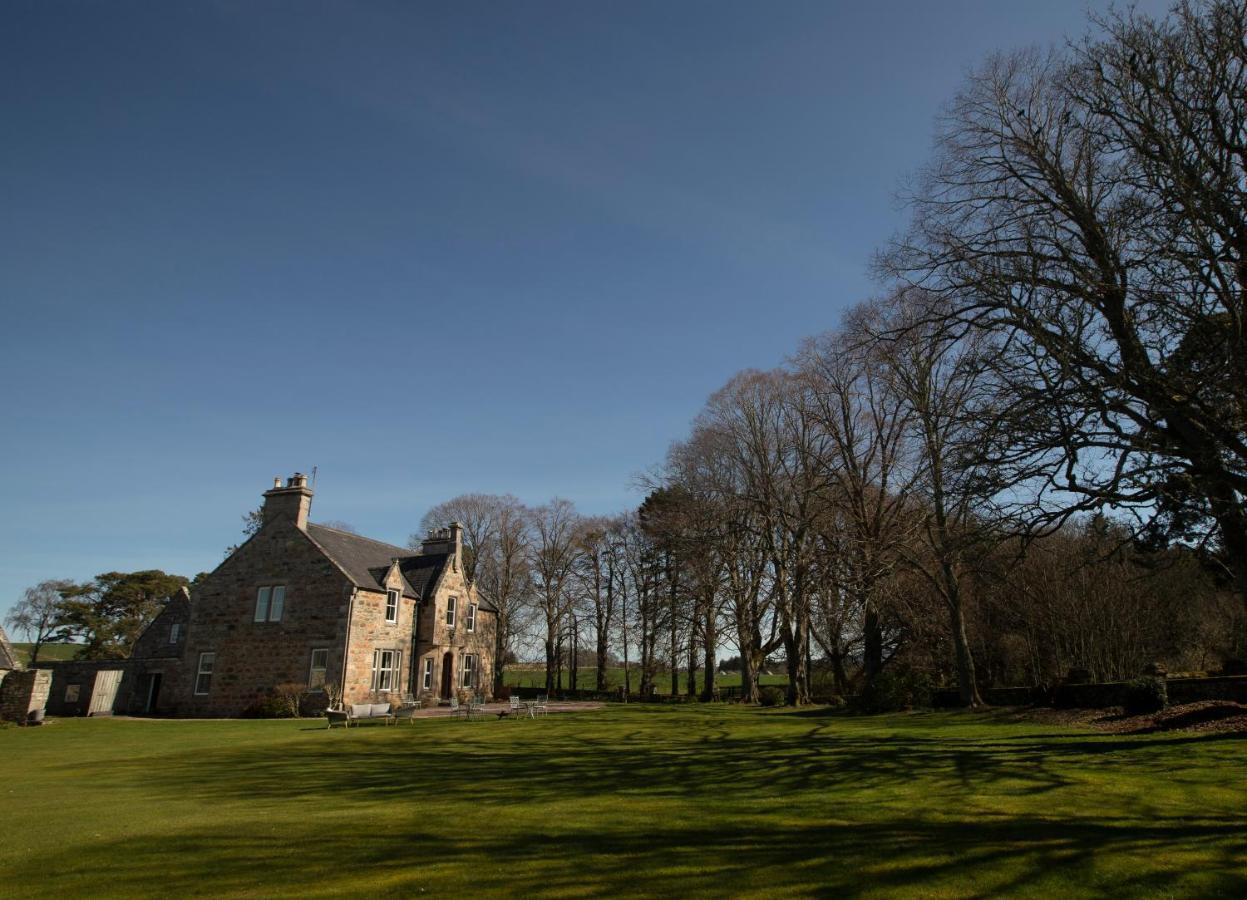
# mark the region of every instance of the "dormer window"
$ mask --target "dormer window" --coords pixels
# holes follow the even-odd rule
[[[466,614],[465,623],[465,628],[468,633],[473,633],[475,628],[477,605],[475,604],[469,604]]]
[[[451,628],[455,628],[456,620],[457,598],[453,596],[448,598],[446,610],[446,617],[445,621],[447,626]]]
[[[284,604],[285,586],[266,586],[258,588],[254,619],[255,622],[281,622],[284,610]]]
[[[385,618],[387,623],[393,623],[397,622],[399,599],[399,592],[396,590],[387,590]]]

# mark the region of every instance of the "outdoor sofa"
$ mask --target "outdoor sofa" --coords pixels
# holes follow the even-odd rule
[[[353,723],[367,720],[378,719],[384,720],[387,724],[391,724],[397,719],[391,703],[377,703],[351,704],[344,709],[326,709],[325,713],[328,723],[327,727],[332,728],[336,723],[348,728]]]

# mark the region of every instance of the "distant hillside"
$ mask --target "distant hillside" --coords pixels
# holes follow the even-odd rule
[[[81,645],[66,643],[62,644],[48,643],[41,646],[39,658],[41,662],[68,660],[73,659]],[[32,643],[13,642],[12,645],[19,662],[26,665],[29,661]]]

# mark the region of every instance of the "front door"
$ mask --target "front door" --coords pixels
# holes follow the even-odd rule
[[[453,655],[450,651],[444,654],[440,687],[440,694],[442,699],[450,700],[453,689]]]

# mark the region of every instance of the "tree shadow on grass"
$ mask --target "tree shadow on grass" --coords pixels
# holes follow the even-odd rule
[[[1095,863],[1111,856],[1126,861],[1125,870],[1100,892],[1241,895],[1247,890],[1247,841],[1239,825],[1160,819],[1145,823],[1072,821],[1061,823],[1030,817],[977,821],[906,820],[877,823],[814,822],[800,828],[769,823],[762,828],[705,829],[694,823],[625,830],[606,819],[593,828],[549,826],[523,834],[497,833],[485,815],[465,829],[422,819],[419,804],[413,802],[405,825],[373,830],[367,821],[289,825],[267,833],[248,823],[162,833],[149,840],[104,841],[58,862],[12,873],[18,883],[37,883],[49,893],[97,873],[110,893],[132,896],[199,894],[322,895],[349,893],[409,894],[418,892],[541,895],[857,894],[866,891],[929,893],[943,887],[961,896],[990,896],[1016,888],[1071,887],[1070,872],[1091,877]],[[1130,865],[1177,846],[1199,847],[1206,854],[1198,871],[1165,871]]]
[[[132,772],[127,761],[97,763],[101,775],[113,772],[141,780],[149,791],[171,797],[194,797],[206,802],[251,798],[283,799],[348,790],[352,796],[403,797],[427,790],[433,772],[440,790],[465,792],[484,802],[519,805],[593,797],[609,792],[656,796],[722,795],[745,801],[811,791],[871,790],[920,780],[930,793],[963,792],[965,785],[1007,781],[1014,793],[1039,794],[1071,784],[1062,759],[1088,754],[1085,748],[1056,749],[1025,743],[986,748],[969,743],[897,736],[884,741],[865,736],[841,736],[822,741],[803,733],[762,737],[736,737],[717,732],[674,742],[647,731],[618,743],[566,734],[483,735],[478,732],[430,742],[424,735],[329,735],[319,745],[286,747],[276,754],[260,748],[222,748],[167,754],[155,770],[145,764]],[[464,765],[447,766],[448,753]]]
[[[841,730],[809,716],[686,715],[677,723],[638,710],[601,722],[583,720],[470,724],[435,721],[412,727],[307,734],[291,729],[274,742],[169,749],[158,759],[99,761],[91,778],[135,785],[156,804],[217,808],[238,819],[213,828],[164,829],[144,840],[90,842],[59,861],[47,884],[69,886],[96,866],[116,893],[334,893],[352,891],[366,878],[371,892],[462,891],[537,894],[598,893],[857,893],[869,888],[974,895],[1046,884],[1062,872],[1097,872],[1107,858],[1126,857],[1107,893],[1247,894],[1247,831],[1242,816],[1164,816],[1136,801],[1116,800],[1099,809],[1082,778],[1127,765],[1143,792],[1152,779],[1168,778],[1194,748],[1205,772],[1223,758],[1241,766],[1240,745],[1204,735],[1156,740],[1060,732],[890,729],[888,720]],[[1043,806],[1071,785],[1086,792],[1075,816],[1044,816]],[[1168,853],[1181,864],[1164,867],[1151,861]],[[994,803],[976,803],[983,790],[994,792]],[[269,828],[264,817],[270,809],[282,824]]]
[[[1016,796],[1040,795],[1078,783],[1087,773],[1102,773],[1106,755],[1128,754],[1135,775],[1168,776],[1175,763],[1173,751],[1204,743],[1211,762],[1237,759],[1236,747],[1217,735],[1172,737],[1157,741],[1113,736],[1024,734],[991,739],[944,734],[825,732],[821,728],[733,732],[711,716],[699,725],[678,732],[648,723],[635,728],[580,729],[572,722],[530,724],[429,722],[423,725],[296,736],[276,753],[262,747],[229,745],[166,753],[155,770],[145,761],[96,762],[97,773],[137,780],[153,795],[213,802],[261,798],[277,801],[346,791],[355,798],[411,797],[429,789],[432,772],[439,789],[506,806],[591,798],[607,793],[634,795],[730,797],[738,803],[814,792],[868,792],[917,783],[930,801],[967,798],[967,790],[998,788]],[[451,756],[463,765],[446,765]]]

